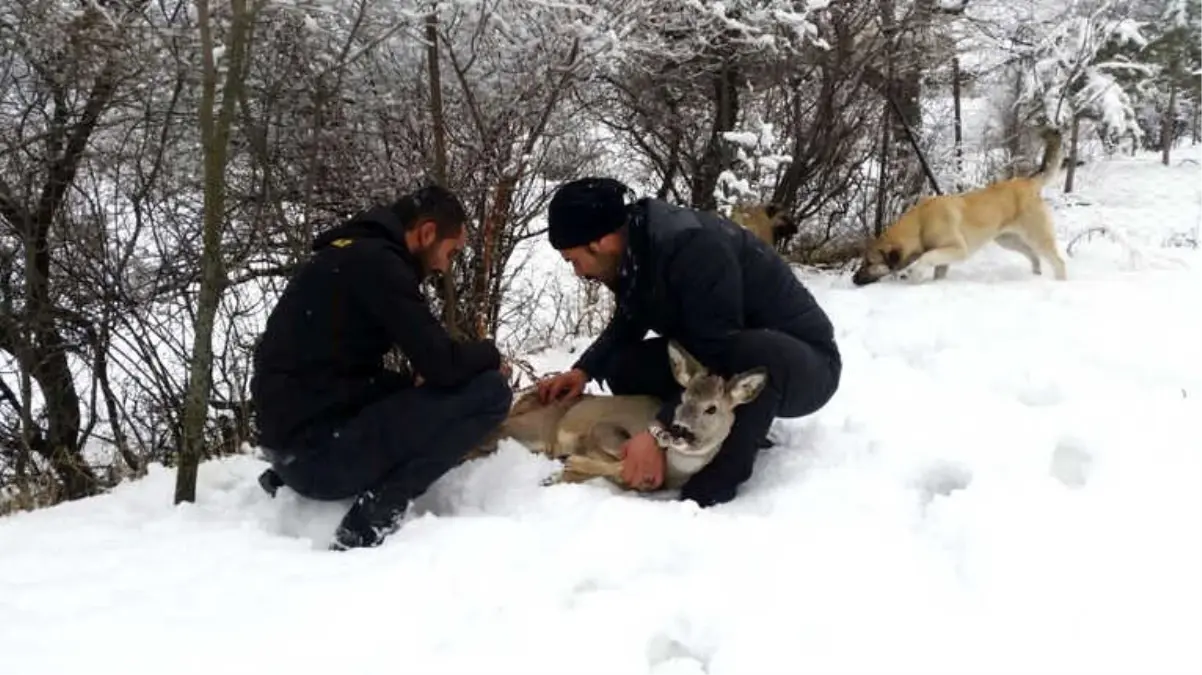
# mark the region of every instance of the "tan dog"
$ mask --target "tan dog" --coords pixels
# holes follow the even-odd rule
[[[1056,280],[1066,279],[1065,263],[1057,249],[1051,214],[1041,195],[1041,189],[1058,174],[1063,157],[1061,134],[1049,128],[1042,133],[1045,143],[1044,164],[1036,175],[997,182],[983,188],[960,194],[926,197],[906,212],[876,240],[870,243],[852,280],[858,286],[869,284],[889,274],[912,266],[933,267],[935,280],[945,278],[949,264],[965,261],[990,241],[1021,254],[1030,262],[1034,274],[1041,274],[1040,258],[1046,259],[1053,266]]]
[[[709,463],[721,447],[735,420],[734,408],[755,399],[766,383],[767,376],[760,367],[726,379],[710,373],[677,343],[669,342],[668,349],[674,377],[684,390],[671,425],[664,429],[654,423],[662,403],[658,398],[647,396],[613,396],[583,395],[571,401],[540,404],[537,389],[530,389],[516,398],[508,417],[491,437],[491,447],[501,438],[512,438],[533,451],[564,459],[565,469],[547,483],[578,482],[602,476],[628,490],[621,480],[622,460],[621,446],[632,436],[650,428],[666,454],[664,489],[677,489],[691,476]],[[487,454],[486,450],[472,456]]]
[[[750,231],[771,247],[776,248],[780,241],[797,233],[798,229],[797,224],[774,204],[760,204],[748,205],[740,204],[732,207],[730,219],[737,224]]]

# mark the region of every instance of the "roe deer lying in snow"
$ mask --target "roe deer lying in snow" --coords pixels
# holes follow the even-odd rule
[[[615,396],[583,395],[571,401],[541,405],[535,388],[516,398],[509,416],[493,435],[493,439],[510,437],[534,451],[564,459],[564,471],[547,483],[578,482],[597,477],[605,477],[621,487],[630,488],[621,482],[621,445],[635,434],[650,428],[666,454],[664,489],[678,489],[691,476],[709,463],[721,447],[735,420],[735,408],[752,400],[762,391],[767,379],[764,368],[755,368],[727,378],[711,373],[677,343],[669,342],[668,349],[674,378],[684,389],[671,424],[665,429],[654,422],[662,402],[658,398],[647,396]]]

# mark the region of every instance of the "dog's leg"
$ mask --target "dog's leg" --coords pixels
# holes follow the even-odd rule
[[[1052,264],[1056,280],[1066,280],[1067,276],[1065,262],[1057,249],[1056,245],[1054,229],[1050,214],[1046,206],[1041,203],[1039,214],[1040,226],[1032,244],[1038,252]]]
[[[1006,232],[998,235],[994,240],[996,244],[1006,249],[1020,253],[1028,260],[1031,265],[1033,274],[1037,275],[1041,275],[1041,265],[1039,257],[1032,248],[1018,235],[1010,232]]]
[[[1057,250],[1054,241],[1049,241],[1039,248],[1044,257],[1052,264],[1054,271],[1054,275],[1057,280],[1065,281],[1067,277],[1066,264],[1060,254]]]
[[[1067,279],[1067,275],[1066,264],[1063,259],[1053,246],[1050,250],[1048,257],[1051,260],[1055,270],[1055,275],[1057,279],[1063,281]]]
[[[1056,246],[1055,235],[1050,213],[1045,205],[1041,202],[1028,219],[1023,229],[1016,232],[1033,251],[1048,261],[1053,267],[1054,275],[1057,280],[1066,280],[1066,265]]]
[[[951,264],[961,262],[968,258],[969,252],[967,246],[961,241],[928,250],[921,255],[912,265],[922,270],[928,267],[935,267],[937,275],[939,267],[945,267],[944,276],[946,275],[946,267]]]

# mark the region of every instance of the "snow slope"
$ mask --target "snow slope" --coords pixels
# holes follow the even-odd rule
[[[1165,245],[1197,237],[1202,211],[1198,164],[1159,166],[1151,155],[1084,167],[1080,196],[1055,198],[1062,243],[1099,224],[1114,228],[1121,243],[1100,235],[1075,244],[1067,284],[1030,276],[1022,257],[998,249],[952,271],[943,284],[892,282],[854,290],[845,276],[803,275],[835,320],[846,365],[842,389],[825,410],[809,419],[777,422],[779,447],[766,451],[739,501],[702,512],[676,501],[620,495],[604,485],[538,487],[553,466],[507,441],[497,455],[456,469],[422,497],[404,529],[380,549],[332,555],[322,549],[344,506],[265,497],[253,480],[264,464],[249,456],[205,464],[196,505],[170,506],[173,474],[161,469],[108,495],[0,520],[0,658],[5,673],[316,672],[375,673],[925,673],[1172,673],[1202,671],[1202,358],[1202,255],[1195,249]],[[563,368],[571,357],[562,352],[538,355],[539,368]],[[1179,154],[1198,161],[1197,148]]]

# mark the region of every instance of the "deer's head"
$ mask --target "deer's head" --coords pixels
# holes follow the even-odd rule
[[[676,342],[670,341],[668,347],[672,371],[675,379],[684,389],[680,403],[675,409],[672,423],[659,438],[660,442],[673,451],[685,455],[703,455],[711,452],[724,441],[735,421],[735,408],[753,400],[760,394],[767,381],[766,368],[758,367],[725,378],[710,372]]]

